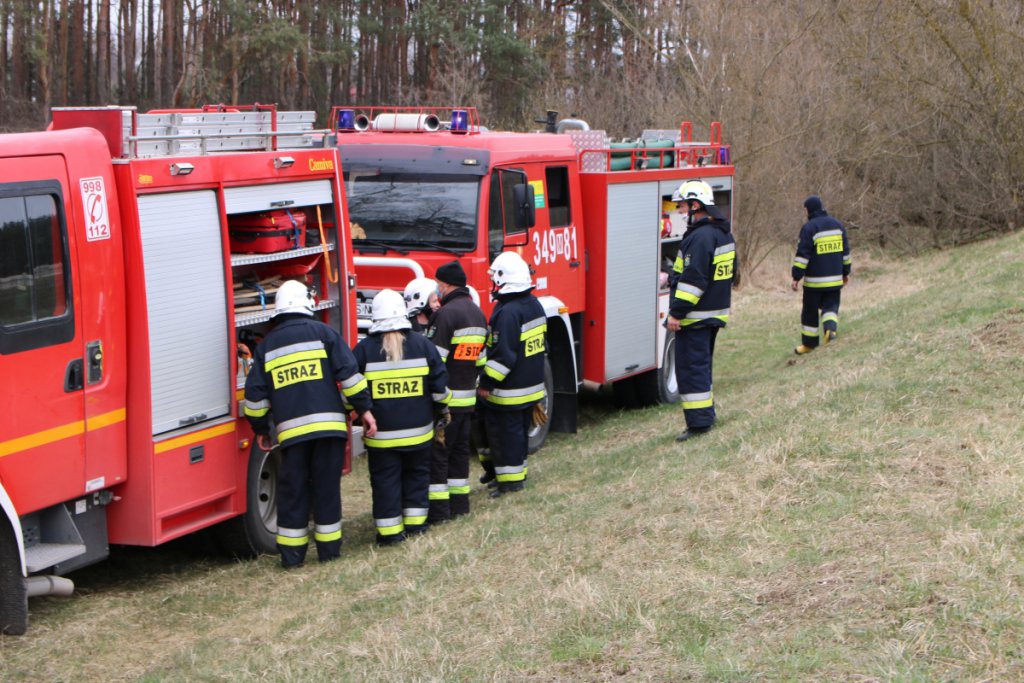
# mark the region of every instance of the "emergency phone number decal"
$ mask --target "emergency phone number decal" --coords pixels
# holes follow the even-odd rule
[[[534,231],[532,236],[534,252],[533,263],[538,266],[542,264],[553,264],[560,260],[571,261],[577,260],[577,238],[575,224],[564,228],[555,228]]]
[[[87,241],[110,240],[110,223],[107,208],[107,201],[103,179],[99,177],[80,179],[80,186],[85,216]]]

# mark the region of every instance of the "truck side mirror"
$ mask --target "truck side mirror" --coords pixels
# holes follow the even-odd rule
[[[536,222],[535,207],[535,196],[533,186],[526,183],[520,183],[513,186],[513,200],[515,208],[514,215],[515,227],[519,230],[525,230],[534,226]]]

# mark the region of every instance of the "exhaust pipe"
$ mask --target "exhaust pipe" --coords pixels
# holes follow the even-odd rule
[[[74,588],[74,584],[71,580],[64,577],[49,575],[42,576],[33,576],[26,578],[26,587],[28,597],[34,597],[51,595],[66,596],[72,595]]]

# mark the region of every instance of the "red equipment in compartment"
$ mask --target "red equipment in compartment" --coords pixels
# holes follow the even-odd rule
[[[230,248],[232,253],[268,253],[291,250],[305,246],[306,215],[302,212],[285,210],[231,216],[229,220],[229,230]]]

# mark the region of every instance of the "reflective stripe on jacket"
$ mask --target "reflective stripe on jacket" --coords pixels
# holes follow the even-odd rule
[[[731,300],[731,291],[736,265],[736,248],[728,220],[712,217],[702,217],[683,236],[670,280],[672,294],[669,305],[670,315],[680,321],[681,327],[698,326],[725,326],[729,320]]]
[[[434,436],[434,404],[449,404],[452,395],[447,386],[448,374],[435,346],[423,335],[402,331],[404,341],[402,361],[388,361],[385,355],[382,343],[384,333],[372,334],[360,341],[354,349],[355,359],[369,386],[378,432],[372,437],[363,435],[366,447],[405,450],[413,449],[429,442]]]
[[[499,301],[491,315],[486,364],[480,379],[480,387],[490,391],[487,401],[489,405],[502,409],[522,409],[542,400],[545,395],[544,383],[546,344],[546,317],[540,302],[528,291],[509,295],[499,295]]]
[[[845,228],[842,223],[827,214],[823,209],[814,213],[801,229],[792,269],[792,279],[797,280],[804,279],[804,287],[819,289],[837,289],[842,287],[844,277],[849,275],[852,263],[849,239]]]
[[[353,405],[362,413],[370,408],[370,399],[366,380],[359,372],[353,354],[336,330],[302,313],[279,316],[274,327],[254,351],[253,364],[246,381],[243,412],[259,435],[268,433],[272,418],[278,442],[284,446],[320,437],[345,437],[347,433],[345,402]]]

